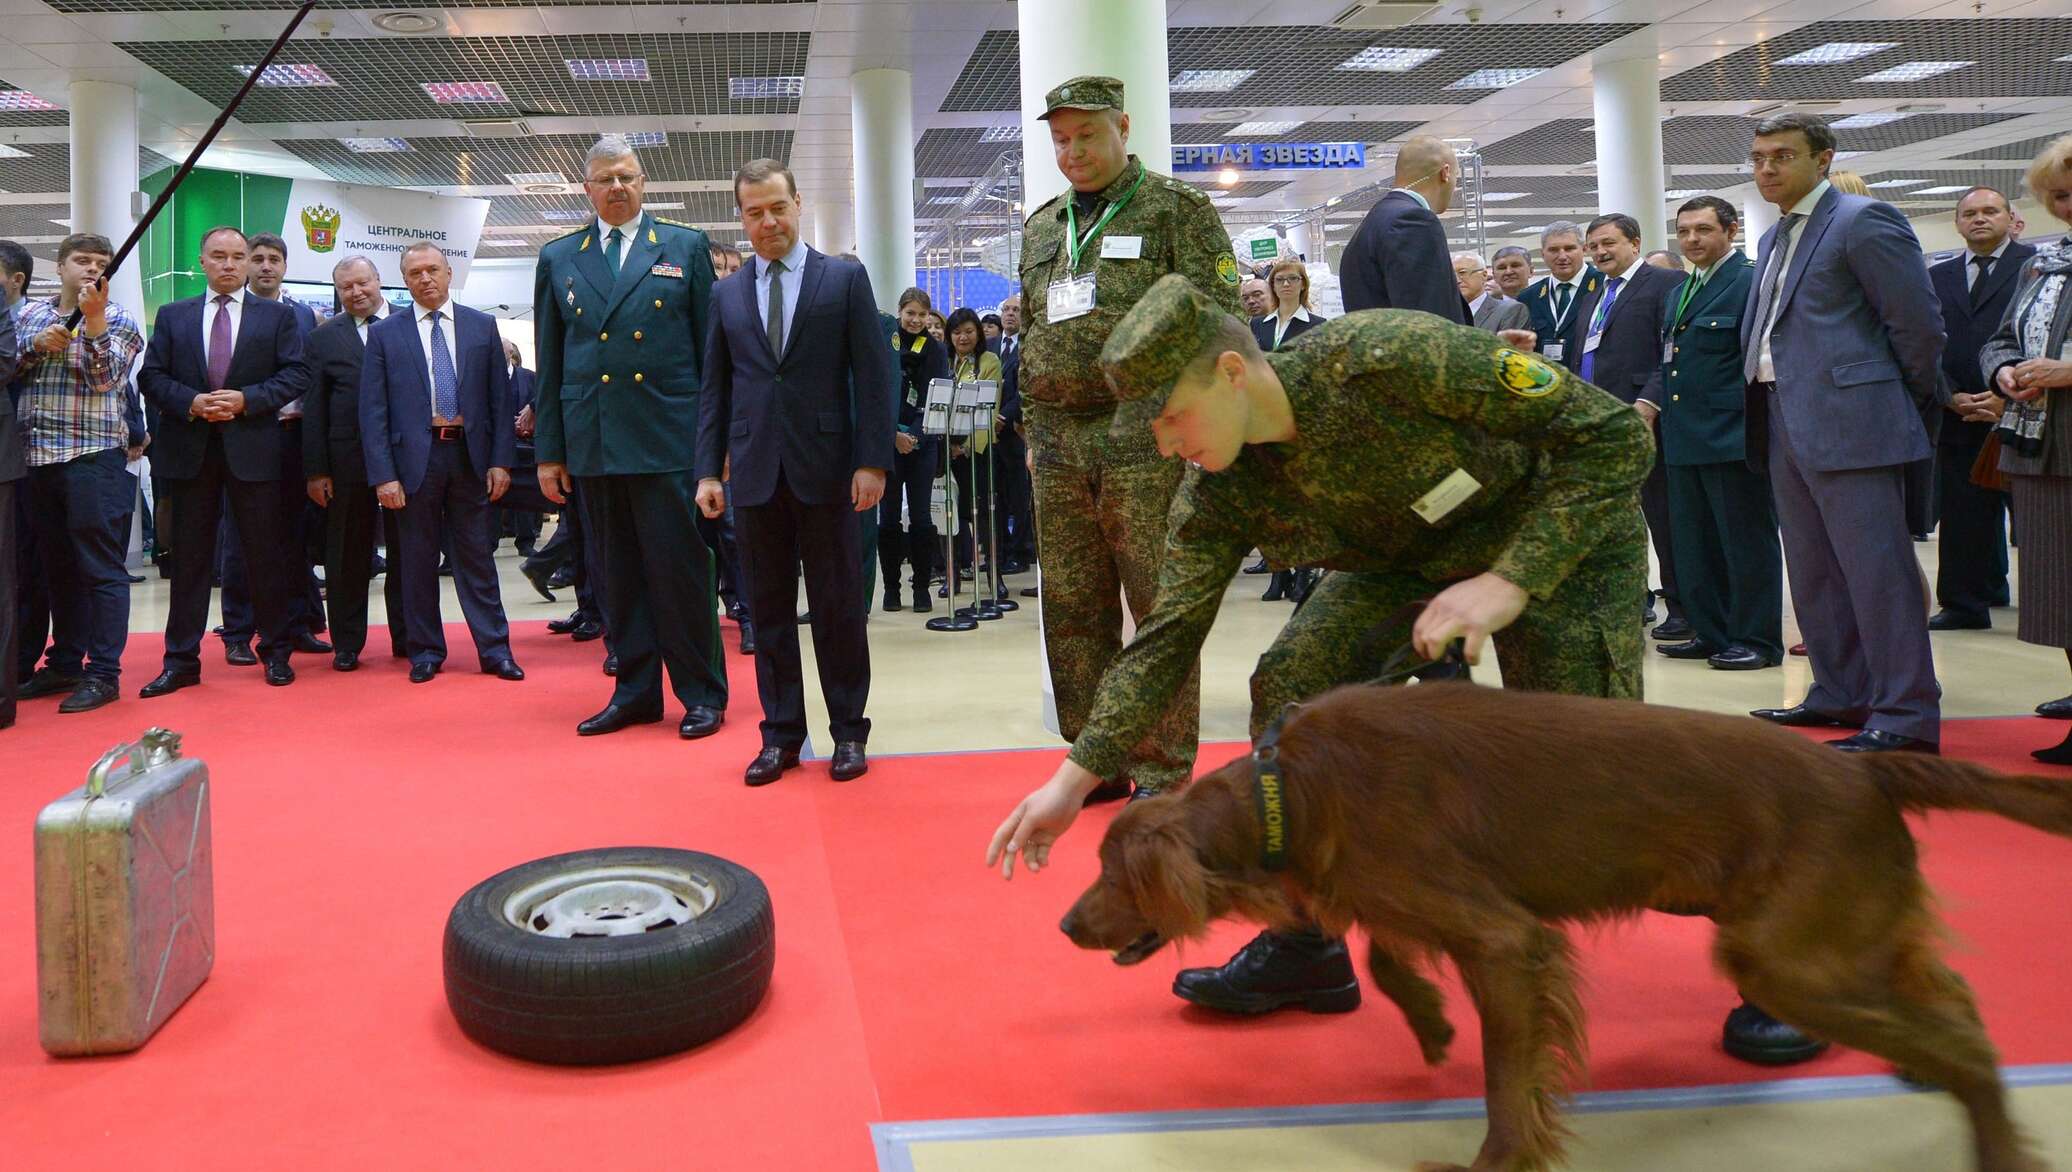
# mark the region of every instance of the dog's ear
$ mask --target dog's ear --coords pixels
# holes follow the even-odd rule
[[[1205,929],[1208,916],[1207,875],[1192,845],[1174,826],[1145,826],[1125,841],[1123,856],[1126,885],[1140,914],[1161,936],[1174,940],[1197,936]]]

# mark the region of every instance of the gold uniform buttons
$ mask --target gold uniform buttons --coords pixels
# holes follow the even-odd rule
[[[644,380],[644,375],[637,371],[633,378],[636,383],[642,383]]]
[[[606,374],[601,376],[601,382],[605,384],[609,384],[611,380],[610,375]]]
[[[608,341],[609,336],[608,332],[600,332],[599,337],[600,342],[604,342]]]
[[[581,306],[577,307],[575,312],[578,317],[582,316],[583,310]]]
[[[657,298],[654,302],[654,307],[658,309],[663,308],[663,301]]]
[[[643,335],[641,331],[636,330],[632,337],[634,341],[639,342],[643,340]]]

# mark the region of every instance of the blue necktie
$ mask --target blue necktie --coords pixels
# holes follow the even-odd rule
[[[1612,278],[1607,285],[1606,292],[1593,317],[1588,336],[1594,338],[1599,336],[1619,293],[1624,278]],[[1585,382],[1593,382],[1595,351],[1590,349],[1583,356],[1580,373]]]
[[[453,419],[459,416],[457,397],[457,377],[452,357],[447,347],[440,323],[441,313],[434,310],[430,315],[431,365],[433,380],[435,414],[442,419]]]

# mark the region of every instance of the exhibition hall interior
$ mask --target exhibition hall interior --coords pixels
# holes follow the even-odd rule
[[[710,1168],[828,1172],[1543,1172],[2041,1172],[2072,1160],[2072,304],[2072,0],[446,0],[0,0],[0,583],[0,1164],[10,1169]]]

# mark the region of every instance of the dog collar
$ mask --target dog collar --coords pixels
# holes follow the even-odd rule
[[[1286,870],[1288,821],[1282,772],[1278,756],[1278,740],[1285,716],[1297,706],[1291,703],[1261,735],[1252,754],[1255,777],[1254,793],[1256,814],[1261,828],[1261,864],[1269,872]]]

